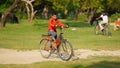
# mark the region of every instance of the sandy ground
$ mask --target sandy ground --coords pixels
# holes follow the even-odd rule
[[[1,48],[0,51],[0,64],[29,64],[37,62],[48,61],[63,61],[61,59],[56,56],[58,55],[53,55],[48,59],[42,57],[39,51],[39,50],[24,51],[20,51],[8,49],[5,49]],[[74,50],[75,56],[76,57],[85,59],[83,58],[87,58],[91,56],[115,56],[120,57],[120,50],[112,51],[107,51],[103,50],[95,51],[91,50],[87,49],[89,50],[85,49],[77,49],[79,50]]]

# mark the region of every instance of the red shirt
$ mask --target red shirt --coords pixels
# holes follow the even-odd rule
[[[51,30],[56,32],[56,25],[61,26],[66,26],[64,24],[57,19],[50,18],[49,20],[48,29],[49,30]]]

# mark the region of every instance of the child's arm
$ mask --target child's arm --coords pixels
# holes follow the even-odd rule
[[[65,26],[61,21],[57,20],[57,25],[59,26],[63,26],[64,27]]]

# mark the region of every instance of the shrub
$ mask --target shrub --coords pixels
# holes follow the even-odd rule
[[[110,22],[115,22],[113,21],[117,20],[117,18],[120,18],[120,13],[116,13],[112,15],[111,15],[109,19],[110,19]]]

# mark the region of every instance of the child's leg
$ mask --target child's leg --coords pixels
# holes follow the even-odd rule
[[[48,34],[52,36],[54,41],[55,40],[57,39],[57,33],[54,31],[48,31]]]
[[[100,30],[103,30],[105,28],[102,26],[103,22],[102,20],[99,24],[100,28]]]

